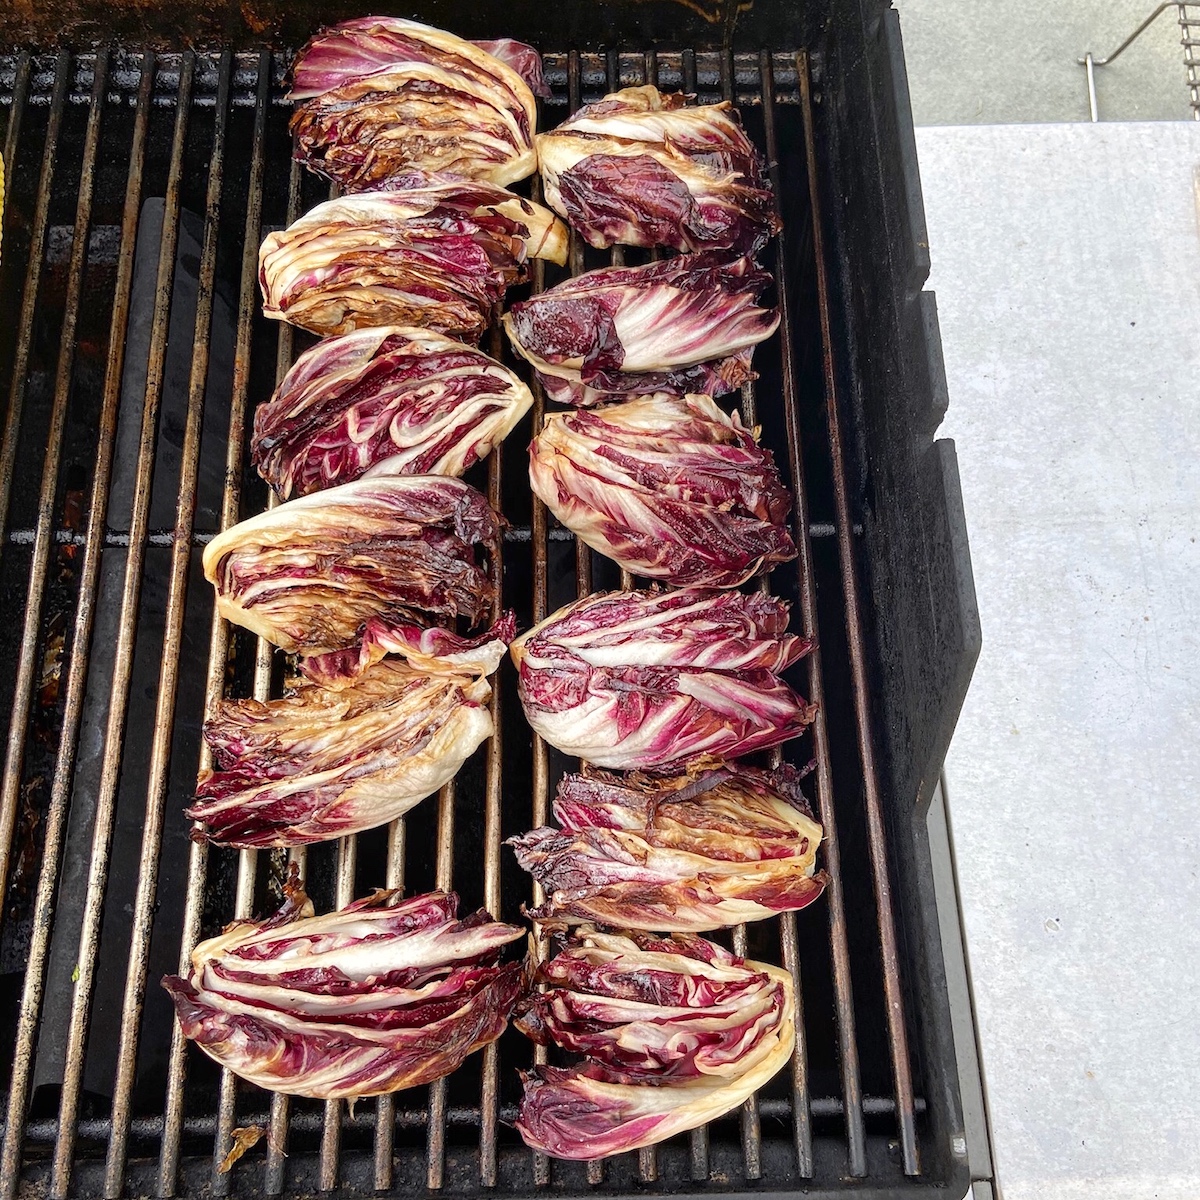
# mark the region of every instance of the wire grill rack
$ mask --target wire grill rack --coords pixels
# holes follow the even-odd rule
[[[270,501],[246,464],[247,416],[289,367],[304,335],[261,318],[255,268],[262,233],[290,221],[326,194],[291,158],[281,83],[285,58],[274,54],[71,53],[45,58],[19,54],[0,62],[7,162],[14,167],[0,289],[15,318],[0,334],[0,362],[11,383],[0,449],[0,616],[21,630],[0,670],[12,667],[9,730],[0,788],[0,875],[8,885],[0,950],[21,980],[0,1168],[5,1199],[25,1182],[51,1197],[448,1189],[567,1193],[689,1180],[693,1189],[727,1193],[755,1184],[869,1196],[938,1186],[921,1168],[926,1106],[912,1044],[874,733],[847,438],[843,432],[815,112],[821,98],[806,52],[546,54],[553,91],[544,124],[619,85],[649,81],[737,104],[770,163],[787,228],[766,253],[777,279],[782,328],[755,360],[762,377],[741,394],[742,412],[790,472],[799,560],[776,571],[771,585],[794,601],[794,624],[820,642],[796,680],[820,708],[811,739],[786,751],[801,763],[811,757],[830,888],[818,908],[732,933],[733,948],[783,963],[797,978],[801,1029],[790,1071],[730,1119],[639,1154],[580,1166],[532,1156],[509,1128],[530,1046],[511,1032],[447,1081],[358,1105],[294,1101],[249,1089],[187,1047],[151,972],[184,966],[194,943],[231,919],[272,907],[289,860],[300,865],[319,909],[343,904],[375,885],[452,888],[512,920],[530,885],[501,852],[502,837],[545,822],[553,784],[569,764],[525,728],[507,663],[493,689],[495,735],[454,783],[387,829],[285,854],[178,845],[195,770],[210,765],[197,728],[222,695],[277,695],[282,656],[217,618],[198,570],[198,546]],[[536,391],[532,420],[471,477],[512,521],[496,571],[497,608],[515,606],[525,627],[575,595],[631,581],[556,525],[523,485],[520,446],[542,419],[545,399]],[[265,1148],[220,1172],[234,1126],[265,1125]],[[573,238],[570,272],[624,259],[620,249],[600,258]],[[227,309],[231,346],[223,376],[217,327]],[[195,295],[181,316],[179,279],[191,271]],[[558,272],[536,263],[531,288],[550,286]],[[495,321],[484,347],[500,358],[506,349]],[[63,685],[45,702],[48,661]],[[96,1063],[112,1062],[111,1079],[98,1089]]]

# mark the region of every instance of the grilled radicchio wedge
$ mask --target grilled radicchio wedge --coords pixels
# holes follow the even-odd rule
[[[476,490],[450,477],[381,475],[292,500],[222,532],[204,549],[204,574],[216,588],[218,609],[225,618],[288,650],[308,656],[358,645],[363,626],[373,617],[411,623],[413,610],[447,618],[462,617],[474,625],[492,610],[495,589],[475,550],[479,544],[494,557],[503,522]]]
[[[795,556],[795,546],[785,524],[791,501],[772,459],[736,416],[728,417],[708,396],[657,394],[590,411],[578,410],[551,414],[530,448],[530,479],[533,490],[568,528],[590,546],[634,573],[681,586],[732,587]]]
[[[516,1019],[517,1026],[538,1044],[557,1044],[586,1059],[576,1068],[536,1067],[527,1075],[516,1127],[530,1147],[561,1159],[593,1159],[643,1147],[701,1125],[731,1111],[775,1075],[789,1060],[795,1041],[794,990],[790,974],[771,965],[739,958],[699,937],[602,934],[585,927],[567,950],[538,970],[548,990],[530,995]]]
[[[173,999],[183,1032],[213,1059],[247,1081],[273,1091],[324,1099],[356,1099],[428,1083],[455,1071],[469,1054],[500,1037],[522,986],[522,963],[497,964],[500,948],[525,936],[525,930],[496,922],[483,910],[457,921],[457,895],[436,892],[404,900],[397,891],[383,891],[319,918],[297,884],[291,883],[285,905],[267,921],[239,921],[194,949],[187,979],[169,975],[161,981]]]
[[[749,258],[712,252],[679,256],[639,266],[602,268],[563,282],[541,294],[513,305],[503,320],[513,347],[534,366],[550,398],[558,402],[587,406],[632,395],[657,393],[722,395],[754,377],[750,365],[754,346],[771,335],[778,325],[778,312],[758,306],[757,297],[770,283],[772,278]]]
[[[822,837],[821,826],[812,819],[799,787],[799,773],[788,765],[771,772],[718,763],[700,765],[679,776],[660,778],[631,774],[623,778],[602,772],[563,777],[554,802],[554,815],[562,829],[542,828],[510,840],[519,862],[544,888],[548,900],[528,915],[538,921],[593,922],[630,929],[702,932],[804,908],[822,893],[825,878],[814,875],[815,856]]]
[[[301,49],[293,65],[290,99],[300,103],[291,121],[300,160],[350,191],[371,190],[395,175],[414,169],[447,173],[502,185],[524,178],[536,170],[537,160],[532,140],[537,121],[533,91],[544,92],[539,55],[532,48],[511,40],[475,44],[417,22],[390,17],[368,17],[339,23],[317,35]]]
[[[270,233],[261,246],[259,264],[265,316],[287,321],[321,335],[344,333],[362,327],[396,324],[418,326],[467,338],[479,338],[493,308],[509,286],[522,278],[527,257],[566,261],[566,231],[549,210],[492,185],[439,177],[410,177],[392,181],[392,189],[345,196],[318,205],[284,230]]]
[[[433,674],[388,657],[349,678],[333,680],[338,690],[308,684],[289,696],[263,703],[253,700],[223,701],[203,730],[218,769],[201,780],[188,816],[208,824],[201,837],[218,844],[247,848],[307,845],[390,823],[448,782],[493,729],[487,679],[444,671]]]
[[[351,481],[382,467],[395,473],[461,475],[508,434],[533,403],[530,391],[514,374],[489,357],[446,336],[418,329],[385,326],[325,339],[300,356],[275,393],[255,414],[252,455],[259,472],[283,499]]]
[[[811,644],[787,632],[788,603],[770,596],[687,588],[676,592],[601,592],[568,605],[513,642],[510,652],[519,672],[519,694],[531,727],[557,749],[603,767],[622,769],[664,768],[704,754],[730,759],[772,746],[802,734],[815,713],[777,674],[806,654]]]
[[[590,245],[601,248],[617,243],[647,247],[662,245],[685,251],[731,248],[753,254],[780,226],[773,195],[767,186],[759,158],[730,103],[688,107],[682,94],[663,95],[653,86],[625,88],[577,111],[560,126],[535,138],[547,203],[581,233]]]

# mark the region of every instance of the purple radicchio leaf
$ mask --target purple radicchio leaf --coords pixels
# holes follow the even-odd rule
[[[565,262],[567,232],[549,210],[490,184],[448,177],[409,175],[388,180],[388,189],[338,197],[316,206],[284,230],[269,233],[260,248],[259,273],[265,316],[287,321],[324,337],[378,325],[418,326],[465,339],[479,338],[506,288],[524,277],[527,259],[538,257]]]
[[[399,658],[388,658],[371,665],[351,680],[338,682],[338,691],[310,684],[279,700],[223,700],[203,730],[217,768],[201,778],[188,816],[207,825],[193,835],[219,844],[245,848],[293,846],[323,841],[387,824],[448,782],[494,729],[488,705],[490,689],[486,679],[446,671],[431,673],[413,668]]]
[[[337,912],[316,918],[294,882],[288,902],[275,919],[239,922],[195,948],[187,977],[166,976],[162,984],[173,998],[183,1033],[216,1061],[249,1082],[274,1091],[324,1099],[356,1099],[425,1084],[454,1071],[469,1054],[498,1038],[522,989],[522,964],[498,964],[501,948],[525,935],[521,929],[495,922],[484,912],[458,921],[456,896],[439,892],[404,900],[398,892],[380,892]]]
[[[807,907],[824,891],[824,876],[813,872],[822,833],[799,792],[799,773],[788,765],[771,772],[701,760],[676,777],[616,776],[601,771],[563,777],[553,807],[561,829],[544,827],[510,840],[520,865],[534,876],[546,893],[546,901],[528,914],[533,920],[571,923],[593,921],[621,928],[697,932],[732,926]]]
[[[674,257],[634,267],[607,267],[586,273],[513,305],[503,321],[513,348],[533,365],[550,398],[581,406],[654,393],[721,395],[754,377],[749,365],[753,347],[773,334],[780,320],[776,310],[758,306],[758,295],[771,284],[771,277],[749,258],[716,252]]]
[[[474,40],[474,44],[508,66],[519,75],[533,94],[538,98],[549,99],[553,93],[544,79],[541,57],[533,47],[511,38],[491,40]]]
[[[519,692],[527,718],[534,730],[558,749],[605,768],[662,770],[702,755],[733,758],[773,746],[803,733],[816,712],[777,675],[809,650],[811,644],[787,632],[787,603],[766,595],[684,588],[676,592],[602,592],[568,605],[513,642],[510,652],[518,668]]]
[[[410,622],[414,611],[476,624],[492,610],[496,590],[477,552],[478,546],[495,559],[503,523],[481,494],[459,480],[442,476],[377,475],[290,501],[222,532],[206,547],[203,560],[206,577],[216,587],[218,608],[223,616],[289,651],[308,656],[358,645],[361,632],[371,617]]]
[[[533,402],[530,391],[513,373],[478,350],[428,330],[383,325],[322,340],[299,357],[270,400],[260,405],[255,414],[251,456],[260,474],[283,499],[328,488],[383,469],[391,473],[461,475],[508,435]]]
[[[546,202],[597,248],[621,244],[649,247],[663,245],[685,252],[724,248],[753,255],[782,225],[760,160],[730,103],[688,107],[682,94],[663,95],[651,85],[624,89],[578,110],[558,127],[536,138]]]
[[[536,125],[535,94],[544,94],[540,60],[532,48],[510,39],[475,44],[426,25],[394,17],[365,17],[326,28],[303,47],[293,63],[291,97],[298,105],[291,122],[299,159],[312,170],[337,182],[348,192],[372,190],[405,171],[443,172],[505,186],[534,172],[538,161],[532,140]]]
[[[530,448],[530,478],[533,491],[564,524],[587,544],[635,574],[681,586],[735,587],[797,554],[785,521],[792,502],[770,455],[736,416],[727,416],[708,396],[658,394],[596,409],[550,414]]]
[[[537,1043],[558,1045],[585,1058],[574,1068],[539,1067],[524,1077],[525,1090],[516,1125],[528,1145],[558,1158],[588,1159],[636,1149],[697,1126],[731,1111],[787,1063],[794,1045],[794,992],[790,974],[767,964],[744,961],[697,937],[664,938],[601,933],[585,926],[563,951],[538,971],[545,990],[530,993],[517,1014],[517,1026]]]

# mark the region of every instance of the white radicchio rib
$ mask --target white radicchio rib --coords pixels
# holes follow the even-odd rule
[[[377,472],[460,476],[508,435],[532,404],[532,393],[513,373],[481,352],[441,334],[413,328],[382,326],[322,340],[299,357],[270,400],[257,408],[251,454],[259,473],[283,499],[324,489]]]
[[[325,687],[310,684],[279,700],[224,700],[203,729],[217,769],[201,778],[188,816],[207,825],[193,837],[239,848],[295,846],[324,841],[388,824],[455,777],[462,764],[494,730],[488,703],[491,693],[487,680],[443,668],[435,672],[417,669],[398,658],[385,658]]]
[[[646,247],[665,245],[684,252],[731,248],[753,254],[781,225],[760,159],[730,103],[689,107],[683,94],[662,95],[653,85],[622,89],[578,110],[558,127],[535,138],[547,203],[598,249],[618,243]]]
[[[678,256],[638,266],[601,268],[563,282],[545,292],[513,305],[503,321],[513,348],[533,365],[550,399],[583,406],[652,393],[721,395],[754,378],[750,363],[754,347],[776,331],[779,313],[757,305],[757,297],[771,282],[771,277],[749,258],[714,252]]]
[[[530,995],[516,1019],[517,1026],[538,1044],[556,1044],[586,1058],[577,1068],[538,1067],[523,1076],[525,1089],[516,1126],[529,1147],[565,1159],[595,1159],[653,1144],[729,1113],[775,1075],[788,1062],[795,1043],[794,988],[790,974],[772,965],[741,959],[699,937],[603,934],[584,926],[565,951],[539,969],[538,979],[547,989]]]
[[[524,930],[496,922],[483,910],[458,921],[456,895],[437,892],[404,900],[398,891],[384,891],[318,918],[293,876],[283,908],[267,921],[237,921],[219,936],[200,943],[193,952],[188,977],[168,976],[161,981],[173,999],[183,1033],[218,1063],[253,1084],[274,1091],[323,1099],[357,1099],[429,1083],[456,1070],[469,1054],[500,1037],[522,986],[522,963],[497,964],[501,947],[525,936]]]
[[[564,776],[554,802],[554,815],[562,829],[542,828],[510,840],[519,862],[545,890],[547,901],[527,914],[536,921],[575,923],[589,921],[631,929],[701,933],[807,907],[824,891],[824,875],[814,875],[815,857],[823,834],[812,818],[799,786],[799,772],[786,765],[770,773],[735,764],[700,762],[676,777],[617,776],[602,772]]]
[[[290,99],[300,103],[291,121],[299,159],[315,171],[338,182],[346,191],[366,191],[410,170],[440,171],[502,185],[524,178],[536,169],[537,160],[532,141],[537,115],[533,92],[544,93],[539,55],[532,48],[511,40],[475,44],[424,24],[392,17],[368,17],[344,22],[321,32],[302,48],[293,64]]]
[[[478,339],[506,288],[523,278],[528,257],[565,262],[566,230],[549,210],[490,184],[439,176],[408,176],[389,180],[389,189],[339,197],[316,206],[286,229],[268,234],[260,249],[259,272],[265,314],[323,335],[346,333],[361,327],[388,325],[418,326],[465,338]]]
[[[620,769],[662,769],[705,754],[729,759],[774,746],[803,733],[816,712],[777,675],[811,649],[810,643],[787,632],[788,603],[766,595],[684,588],[676,592],[601,592],[568,605],[513,642],[510,651],[518,670],[520,696],[529,724],[554,747],[599,766]]]
[[[289,501],[220,533],[204,550],[204,573],[216,589],[218,610],[225,617],[289,651],[308,656],[358,646],[366,623],[375,616],[390,624],[411,624],[414,611],[477,623],[492,609],[496,589],[476,551],[479,545],[494,559],[503,523],[481,494],[459,480],[445,476],[379,475]]]
[[[598,408],[550,414],[530,448],[531,488],[569,530],[631,572],[678,586],[733,587],[796,556],[796,549],[785,523],[792,502],[769,452],[759,447],[753,431],[744,428],[737,416],[729,417],[708,396],[656,394]]]

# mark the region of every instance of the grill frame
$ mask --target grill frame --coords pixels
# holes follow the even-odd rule
[[[889,1035],[898,1102],[893,1102],[889,1112],[901,1114],[897,1121],[901,1155],[906,1168],[918,1167],[917,1115],[924,1116],[926,1128],[921,1140],[926,1149],[925,1174],[914,1180],[913,1191],[964,1179],[965,1163],[950,1153],[951,1132],[962,1132],[944,994],[937,991],[938,950],[936,936],[931,940],[932,885],[921,873],[920,815],[927,800],[918,791],[912,798],[912,813],[900,809],[896,797],[908,794],[897,790],[896,752],[891,739],[893,723],[888,712],[879,712],[880,692],[872,690],[879,676],[879,664],[873,660],[872,641],[888,640],[879,636],[885,622],[861,598],[860,572],[866,567],[866,594],[872,595],[872,572],[881,558],[871,553],[872,516],[863,510],[863,462],[874,467],[879,459],[869,457],[870,422],[862,419],[862,376],[853,369],[857,345],[848,318],[846,273],[850,257],[843,243],[844,231],[828,214],[831,188],[835,195],[838,146],[817,117],[823,100],[821,73],[833,59],[816,53],[800,51],[795,58],[795,104],[803,124],[809,214],[808,228],[789,227],[768,254],[781,282],[780,292],[785,305],[781,375],[787,419],[786,444],[803,471],[805,455],[798,423],[796,346],[792,334],[791,290],[784,281],[789,273],[789,246],[812,238],[828,255],[817,254],[814,259],[816,279],[813,281],[821,321],[825,413],[830,433],[829,454],[833,465],[833,495],[836,517],[832,523],[812,520],[806,511],[807,492],[797,485],[797,496],[801,499],[796,516],[802,530],[799,603],[795,614],[806,633],[817,627],[819,597],[816,595],[816,572],[812,568],[815,540],[836,545],[847,621],[846,635],[859,753],[866,764],[863,799],[884,962]],[[180,1157],[180,1142],[174,1128],[184,1129],[182,1089],[176,1085],[185,1048],[177,1032],[172,1046],[171,1087],[168,1092],[162,1162],[152,1170],[135,1161],[127,1173],[125,1127],[129,1116],[128,1097],[123,1108],[117,1107],[117,1135],[111,1139],[101,1189],[107,1195],[120,1194],[123,1179],[134,1193],[153,1190],[152,1178],[160,1194],[171,1194],[176,1182],[188,1192],[211,1191],[220,1195],[232,1180],[241,1191],[258,1179],[257,1169],[239,1169],[227,1177],[210,1173],[222,1157],[230,1129],[237,1118],[237,1096],[230,1077],[223,1077],[212,1128],[215,1133],[211,1163]],[[845,1122],[845,1170],[858,1194],[899,1195],[894,1173],[879,1167],[879,1136],[868,1145],[864,1113],[874,1116],[889,1110],[877,1096],[863,1101],[854,1035],[854,1002],[850,994],[854,964],[844,934],[845,914],[838,912],[841,875],[834,862],[837,841],[826,842],[825,867],[836,877],[826,902],[833,927],[833,972],[838,993],[841,1087],[850,1104],[840,1104],[851,1113]],[[789,1190],[804,1178],[804,1168],[813,1165],[811,1116],[829,1118],[839,1107],[823,1098],[804,1104],[808,1083],[803,1037],[793,1066],[792,1096],[800,1101],[798,1111],[810,1118],[795,1123],[793,1152],[798,1170],[789,1171],[781,1163],[781,1144],[789,1139],[771,1138],[764,1150],[759,1131],[764,1116],[773,1123],[781,1113],[777,1099],[747,1105],[741,1120],[741,1140],[744,1148],[740,1185],[712,1179],[697,1194],[741,1189],[761,1175],[776,1190]],[[428,1131],[428,1165],[423,1180],[403,1165],[399,1173],[402,1187],[454,1188],[456,1191],[488,1187],[501,1176],[494,1159],[496,1121],[488,1115],[493,1108],[499,1114],[496,1088],[484,1085],[480,1116],[483,1118],[479,1165],[473,1185],[456,1155],[445,1173],[445,1117],[454,1129],[474,1114],[448,1104],[446,1088],[433,1088],[423,1127]],[[700,63],[685,51],[676,72],[672,55],[642,56],[640,70],[643,77],[662,74],[664,87],[676,79],[688,90],[708,92],[707,100],[721,95],[743,97],[748,71],[768,80],[767,92],[778,89],[781,74],[787,74],[786,55],[763,52],[757,55],[700,55]],[[232,523],[239,516],[244,455],[244,425],[250,376],[250,349],[255,305],[252,253],[243,255],[237,329],[231,428],[238,436],[229,436],[226,488],[222,500],[221,525]],[[344,1129],[338,1105],[327,1109],[319,1156],[313,1164],[285,1161],[278,1135],[286,1125],[287,1105],[284,1101],[273,1101],[268,1120],[276,1135],[269,1146],[263,1184],[269,1193],[282,1183],[286,1166],[290,1191],[329,1190],[338,1181],[337,1146]],[[622,82],[637,82],[638,78],[625,78],[627,61],[640,55],[582,55],[576,52],[551,60],[551,77],[572,107],[586,94]],[[494,749],[487,750],[483,813],[485,819],[484,895],[489,901],[500,897],[499,833],[502,824],[500,738],[494,739]],[[175,572],[172,593],[181,603],[187,592],[186,571],[180,574],[179,561],[186,567],[191,547],[208,539],[195,536],[186,493],[195,489],[181,487],[176,525],[167,535],[150,529],[146,518],[125,536],[128,549],[136,554],[139,548],[154,544],[154,533],[172,550]],[[627,1189],[633,1183],[650,1184],[658,1173],[656,1155],[642,1153],[635,1168],[615,1163],[606,1174],[594,1168],[576,1176],[555,1166],[555,1194],[574,1194],[580,1185]],[[344,1161],[340,1178],[344,1187],[385,1188],[395,1183],[388,1146],[395,1129],[390,1124],[378,1127],[388,1131],[377,1137],[370,1162],[357,1155],[353,1167]],[[556,605],[549,602],[548,554],[538,552],[558,540],[547,527],[545,510],[534,500],[529,525],[528,539],[533,543],[533,618],[535,621]],[[255,145],[262,146],[268,113],[277,100],[279,61],[264,51],[259,56],[252,103],[255,105]],[[231,106],[218,98],[223,86],[233,106],[246,105],[246,55],[217,59],[217,81],[213,99],[218,114],[227,114]],[[435,875],[439,882],[446,882],[454,846],[453,788],[445,790],[437,802]],[[98,489],[84,539],[84,578],[97,571],[104,547],[121,541],[104,528],[103,489]],[[816,798],[826,827],[836,833],[831,752],[820,749],[824,717],[813,732],[817,749]],[[213,704],[225,682],[226,643],[230,632],[220,622],[212,622],[210,666],[207,677],[207,705]],[[532,753],[533,823],[544,821],[552,769],[546,748],[535,742]],[[53,90],[49,98],[51,122],[75,98],[72,64],[79,65],[65,50],[54,63]],[[15,1158],[22,1147],[16,1133],[25,1106],[16,1091],[10,1100],[3,1163],[7,1194],[16,1183]],[[35,556],[40,552],[47,559],[53,547],[77,540],[77,535],[63,536],[53,528],[53,500],[59,488],[52,488],[49,510],[41,507],[37,527],[31,533]],[[728,1160],[727,1145],[712,1150],[703,1131],[691,1139],[688,1156],[694,1175],[707,1160],[719,1176]],[[233,911],[230,916],[249,912],[254,901],[254,857],[243,855],[239,861]],[[66,1194],[71,1191],[73,1147],[68,1138],[59,1139],[50,1183],[51,1194]],[[137,901],[140,925],[148,931],[153,905],[157,850],[144,861]],[[335,893],[343,903],[353,891],[354,850],[350,840],[338,852]],[[184,950],[196,939],[202,916],[201,889],[189,887],[183,939]],[[17,57],[12,92],[18,97],[32,79],[32,102],[44,93],[38,91],[39,63]],[[391,833],[387,856],[387,882],[403,882],[403,826]],[[911,1080],[905,1081],[911,1056],[907,1045],[911,1033],[923,1058],[926,1099],[915,1097]],[[144,952],[140,964],[135,961],[124,1009],[132,1022],[139,1015],[145,979],[138,981],[137,972],[145,972]],[[271,686],[271,655],[258,646],[253,674],[253,693],[264,696]],[[106,414],[120,400],[121,364],[119,356],[111,360],[105,389]],[[806,662],[808,694],[817,699],[824,689],[822,659],[819,653]],[[399,1128],[421,1127],[420,1115],[410,1103],[397,1114],[395,1102],[383,1101],[381,1111],[386,1115],[390,1108]],[[148,86],[143,72],[138,99],[139,113],[149,114],[162,101],[155,79]],[[782,953],[788,966],[801,965],[794,947],[795,917],[783,919]],[[76,695],[76,706],[82,708],[86,666],[68,671],[67,714],[72,713],[70,695]],[[60,744],[59,771],[54,778],[63,780],[62,788],[68,788],[74,738],[64,738]],[[283,326],[276,359],[276,378],[285,370],[293,352],[291,331]],[[185,53],[175,82],[181,97],[193,84],[196,60]],[[151,788],[151,815],[161,819],[165,799],[165,764],[158,765],[160,782]],[[42,871],[37,904],[48,914],[52,908],[54,871]],[[180,134],[178,117],[204,105],[204,95],[193,105],[190,93],[176,108],[180,171],[187,119]],[[893,913],[899,910],[905,918],[904,932],[910,945],[903,978],[900,970],[900,950]],[[167,270],[162,304],[169,304],[174,247],[160,255],[160,286]],[[531,1163],[529,1183],[534,1190],[546,1186],[550,1171],[544,1159]],[[973,662],[966,639],[957,654],[946,654],[961,678]],[[771,143],[775,137],[776,106],[764,106],[764,130],[768,152],[774,162]],[[501,458],[497,453],[488,466],[488,491],[499,497],[501,482]],[[590,587],[591,552],[577,556],[576,586]],[[7,769],[4,796],[13,800],[4,806],[4,817],[12,809],[7,828],[11,831],[15,823],[16,788]],[[203,878],[206,852],[200,847],[193,848],[188,879]],[[298,168],[293,168],[289,182],[289,211],[298,211],[301,182]],[[75,629],[85,634],[79,644],[87,645],[90,629],[82,623],[91,619],[87,604],[79,606]],[[942,700],[943,724],[958,712],[953,693]],[[497,1070],[499,1051],[492,1051],[483,1058],[485,1079]],[[69,790],[56,791],[58,820],[65,820]],[[32,240],[36,248],[45,241],[45,216],[40,235],[35,211]],[[19,405],[9,404],[9,422],[16,431],[20,428]],[[221,155],[213,154],[213,174],[217,175],[217,198],[220,199]],[[743,410],[753,420],[755,393],[743,396]],[[853,161],[859,169],[871,170],[871,159],[859,152]],[[89,1189],[97,1170],[87,1163],[76,1180],[86,1177]],[[162,754],[169,756],[170,736],[155,735]],[[212,75],[212,63],[200,58],[202,81]],[[880,24],[881,45],[893,36],[888,22]],[[57,484],[58,469],[48,456],[45,471]],[[815,1194],[842,1194],[842,1186],[820,1187]],[[960,590],[956,596],[960,608],[970,608],[970,597]],[[544,272],[540,264],[534,269],[534,288],[541,285]],[[0,470],[0,492],[7,505],[9,489]],[[895,869],[899,904],[894,909],[891,897]],[[509,1178],[500,1182],[506,1191],[523,1190]],[[544,398],[535,395],[535,420],[540,416]],[[114,331],[124,319],[118,304],[114,313]],[[10,534],[7,544],[21,546],[25,537]],[[890,837],[896,862],[889,864],[886,842]],[[70,370],[62,393],[64,406],[69,398]],[[509,544],[520,544],[524,530],[515,530]],[[251,221],[253,198],[247,214],[246,231],[259,223]],[[130,208],[125,206],[126,246],[131,228],[128,223]],[[14,102],[10,112],[23,115],[25,105]],[[859,399],[847,418],[848,395]],[[578,266],[581,248],[575,240],[573,263]],[[885,737],[876,740],[872,730],[878,722]],[[47,149],[44,162],[54,163],[53,145]],[[885,669],[882,696],[888,697],[888,677]],[[30,262],[40,266],[43,254],[31,255]],[[138,470],[146,485],[149,486],[149,470]],[[29,652],[31,665],[36,659],[36,640]],[[40,600],[26,609],[38,616]],[[819,914],[807,914],[802,920],[823,920]],[[38,197],[48,197],[48,189],[39,185]],[[114,740],[118,770],[120,737]],[[212,207],[209,208],[209,228],[215,227]],[[170,62],[162,83],[170,84]],[[202,339],[197,339],[194,374]],[[200,374],[200,401],[203,402],[203,371]],[[496,689],[495,706],[501,703],[501,688]],[[168,187],[168,214],[171,212],[172,190]],[[14,395],[23,382],[14,376]],[[12,444],[15,459],[15,434],[3,444]],[[37,571],[30,573],[31,586],[37,583]],[[189,428],[196,403],[189,405]],[[26,1173],[36,1182],[39,1169]],[[30,1056],[17,1055],[18,1067]],[[830,169],[820,170],[822,155]],[[23,313],[17,339],[26,324]],[[103,855],[98,867],[103,871],[107,859]],[[196,1136],[205,1132],[192,1122]],[[33,1030],[26,1021],[27,1041]],[[173,218],[163,228],[176,228]],[[3,839],[6,853],[12,838]],[[92,87],[97,93],[103,91],[93,80]],[[64,354],[73,352],[64,340]],[[0,450],[0,468],[7,459]],[[164,661],[164,671],[170,673],[170,662]],[[678,1154],[671,1158],[672,1166],[680,1160]],[[137,205],[132,206],[136,229]],[[101,438],[101,461],[106,439]],[[123,685],[118,675],[113,688]],[[153,1139],[152,1127],[143,1131]],[[140,569],[129,573],[140,579]],[[209,302],[213,280],[209,277]],[[519,722],[519,712],[509,719]],[[49,937],[44,925],[35,923]]]

